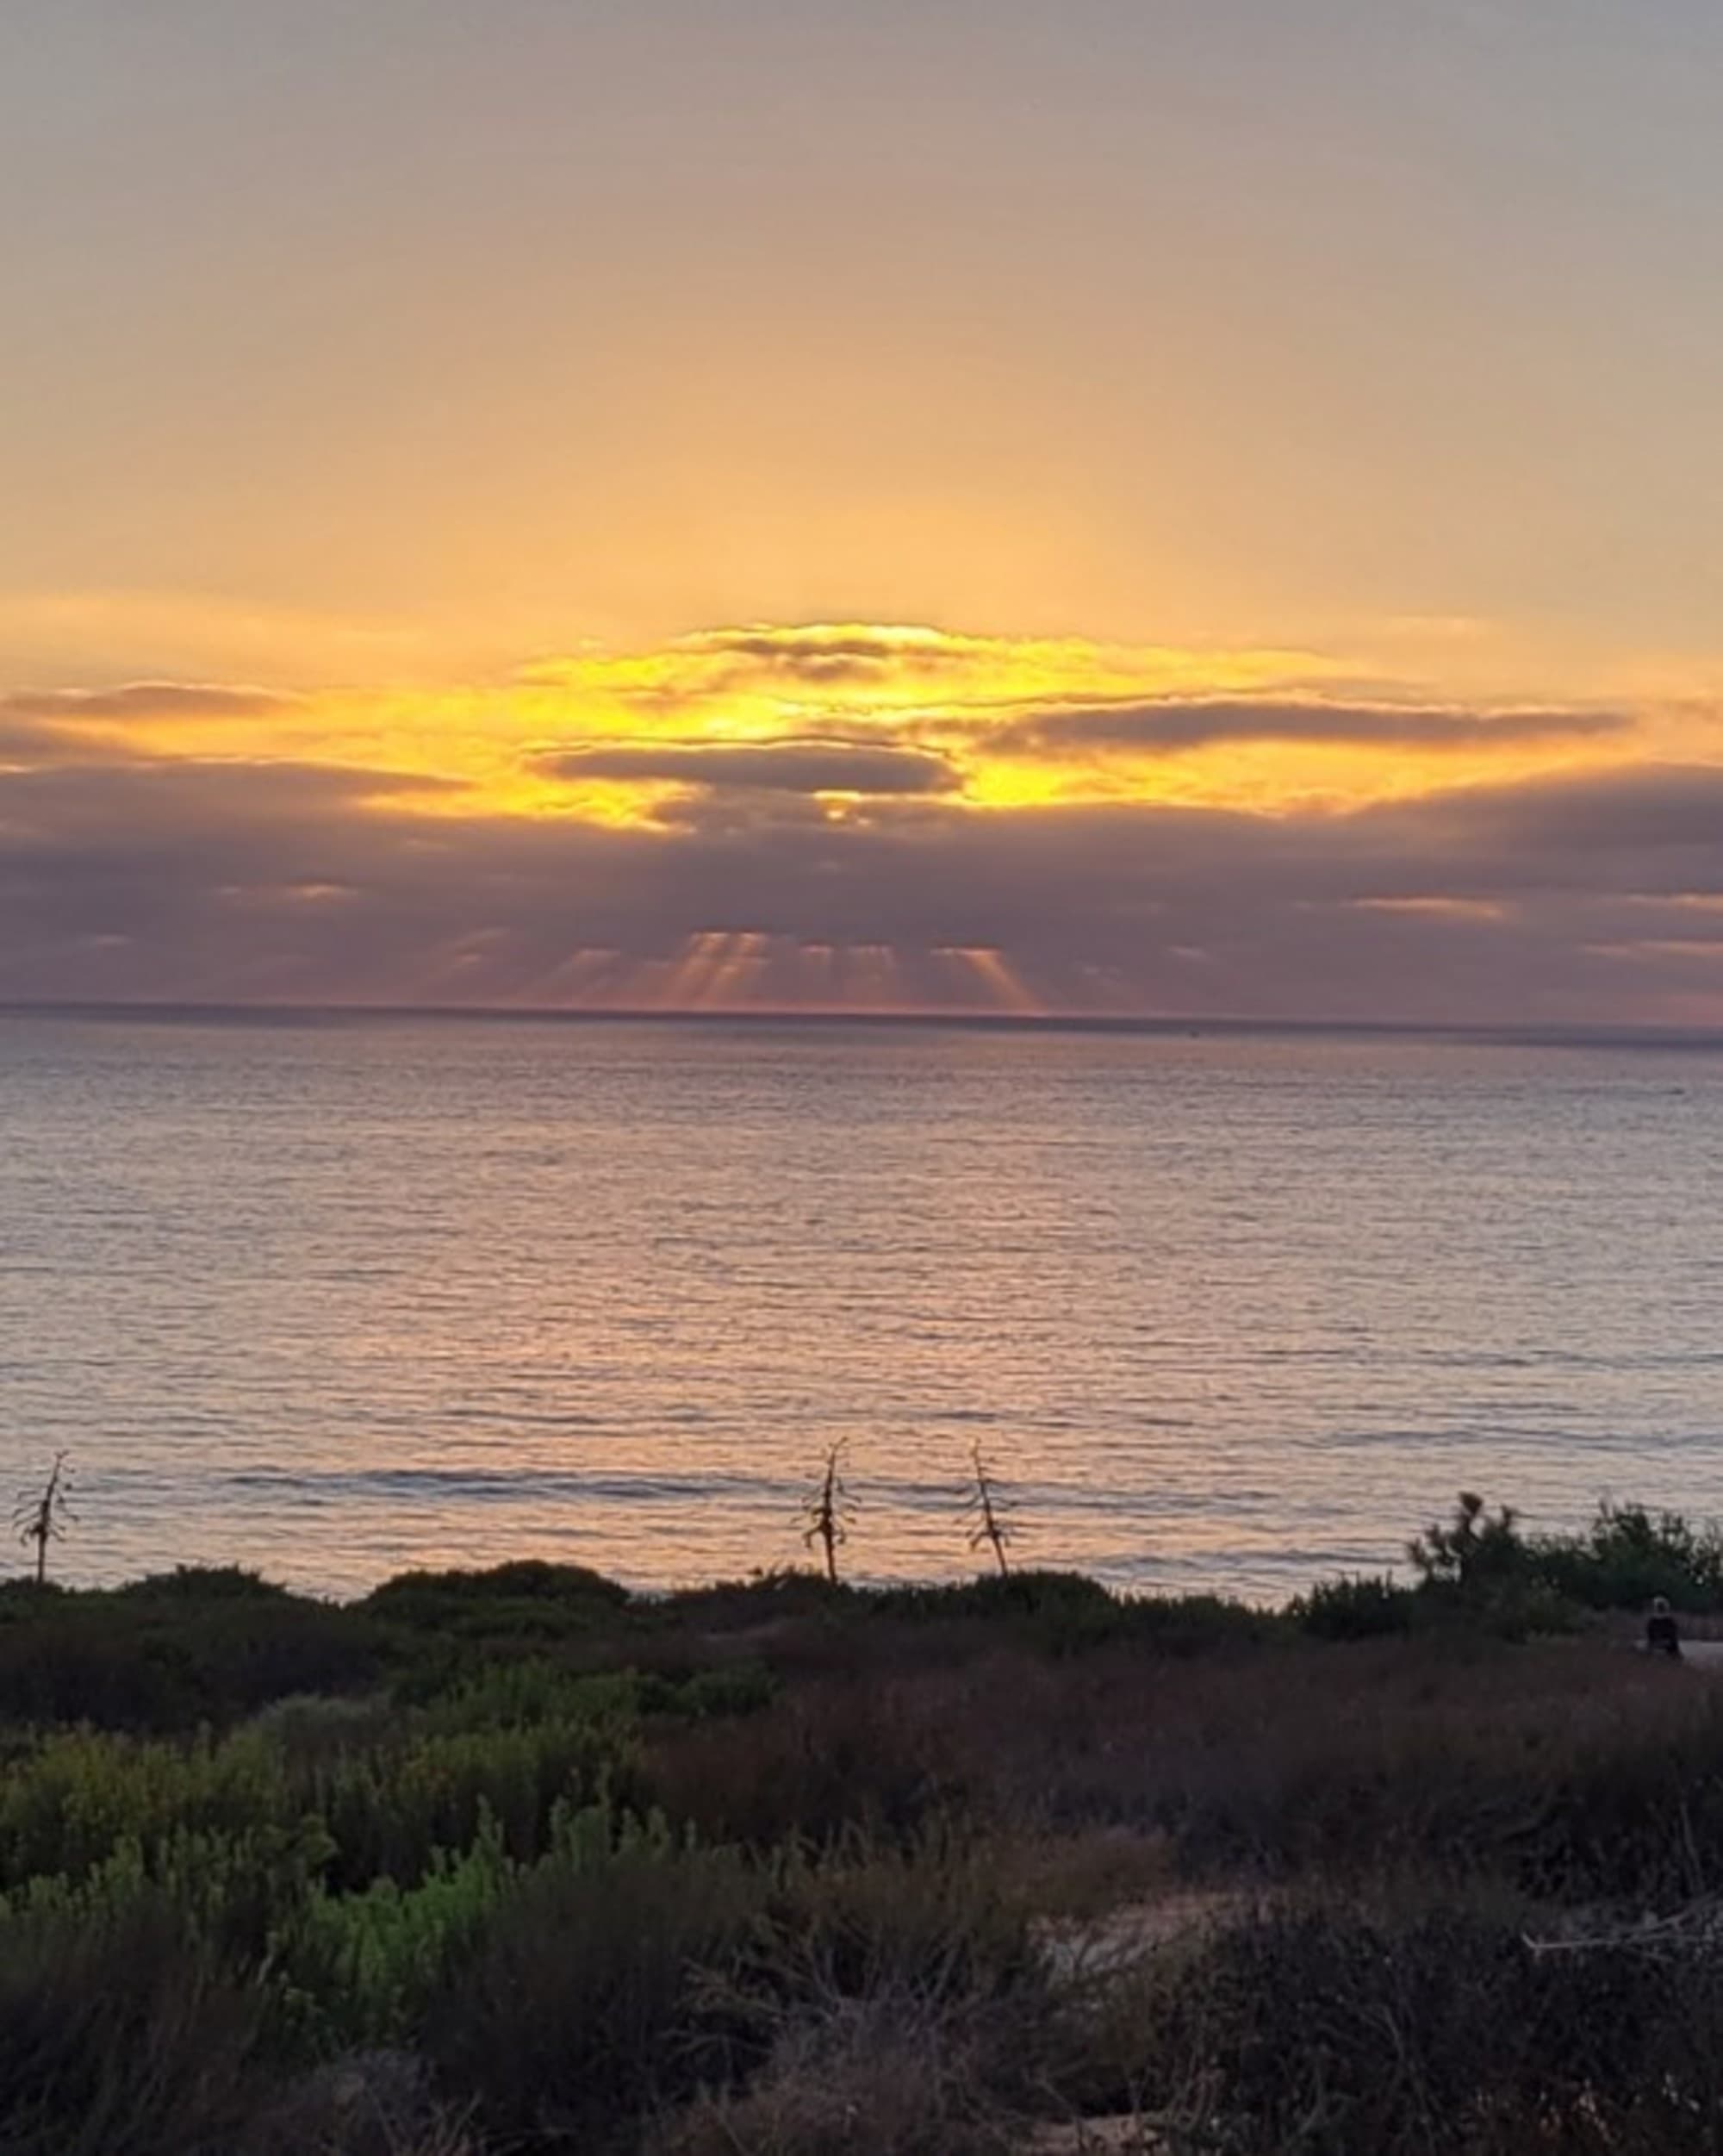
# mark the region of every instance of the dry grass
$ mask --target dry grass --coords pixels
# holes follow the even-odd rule
[[[780,2032],[763,2066],[741,2091],[710,2094],[661,2127],[650,2143],[652,2156],[1004,2156],[1018,2138],[1017,2123],[991,2097],[985,2038],[957,2016],[910,1996],[883,1995],[860,2001],[832,2001],[824,2012],[805,2014]]]
[[[253,2124],[238,2156],[480,2156],[480,2144],[470,2125],[470,2107],[450,2107],[437,2101],[422,2062],[408,2053],[381,2052],[345,2058],[310,2074],[285,2091]]]
[[[1113,1828],[1125,1848],[1155,1842],[1187,1873],[1271,1876],[1415,1862],[1502,1872],[1540,1894],[1683,1894],[1723,1883],[1723,1689],[1689,1670],[1651,1663],[1595,1637],[1525,1646],[1390,1640],[1341,1648],[1297,1642],[1180,1661],[1128,1643],[1059,1663],[1017,1649],[925,1668],[858,1668],[794,1684],[777,1704],[746,1723],[665,1731],[650,1744],[646,1777],[660,1802],[706,1833],[765,1844],[793,1833],[822,1838],[858,1820],[894,1833],[952,1812],[987,1830],[1065,1839]]]

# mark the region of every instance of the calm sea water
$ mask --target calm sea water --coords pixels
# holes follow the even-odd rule
[[[0,1018],[0,1465],[8,1497],[63,1446],[73,1455],[78,1520],[57,1561],[68,1577],[109,1578],[186,1561],[243,1561],[314,1587],[351,1592],[401,1566],[551,1555],[653,1586],[798,1560],[797,1503],[829,1442],[844,1441],[858,1511],[846,1556],[858,1575],[952,1574],[971,1567],[956,1504],[975,1439],[1012,1496],[1022,1561],[1082,1567],[1124,1584],[1279,1595],[1334,1567],[1379,1567],[1463,1485],[1514,1500],[1540,1524],[1577,1522],[1602,1493],[1723,1513],[1723,1056],[1636,1047],[1540,1047],[1384,1037],[1117,1035],[921,1027],[375,1021],[299,1025]]]

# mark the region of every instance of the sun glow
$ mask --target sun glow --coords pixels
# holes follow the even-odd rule
[[[912,625],[843,622],[705,631],[636,652],[584,650],[523,666],[494,683],[369,689],[360,686],[233,691],[165,683],[61,699],[39,723],[78,757],[316,764],[388,775],[387,786],[425,817],[575,818],[603,826],[679,825],[712,800],[834,805],[916,795],[1003,810],[1074,801],[1180,801],[1263,808],[1320,798],[1343,804],[1548,766],[1579,753],[1598,762],[1609,745],[1576,728],[1577,741],[1502,732],[1430,748],[1392,734],[1396,703],[1416,710],[1403,689],[1380,707],[1384,739],[1374,745],[1354,715],[1358,665],[1312,651],[1110,646],[1076,639],[979,637]],[[1219,707],[1228,718],[1212,735],[1150,739],[1156,715]],[[1257,738],[1251,707],[1294,703],[1303,719],[1298,738]],[[1326,738],[1322,712],[1354,713]]]
[[[1371,678],[1347,658],[1284,648],[1203,649],[963,634],[918,625],[839,622],[709,629],[630,651],[588,646],[476,682],[388,685],[135,681],[0,695],[0,768],[74,795],[84,771],[125,788],[128,818],[183,793],[235,830],[312,816],[320,836],[289,874],[226,875],[216,903],[258,924],[257,945],[241,957],[247,992],[286,1000],[338,971],[357,996],[619,1011],[941,1011],[1030,1017],[1064,1011],[1129,1012],[1228,992],[1202,920],[1163,930],[1159,901],[1122,907],[1111,887],[1153,875],[1162,830],[1227,835],[1341,830],[1348,818],[1505,783],[1608,774],[1644,757],[1649,727],[1675,724],[1629,708],[1465,701]],[[1389,932],[1508,922],[1470,898],[1386,890],[1364,895],[1351,918]],[[368,913],[368,843],[386,830],[407,913]],[[1017,891],[1020,876],[1045,875],[1054,914],[1079,887],[1089,928],[1072,940]],[[1165,936],[1160,980],[1147,986],[1137,954]],[[393,953],[391,919],[426,919],[412,948]],[[71,947],[85,970],[109,964],[108,944]],[[966,890],[967,861],[993,862],[981,893]],[[1109,851],[1110,882],[1089,881],[1095,847]],[[190,953],[191,991],[215,977]]]

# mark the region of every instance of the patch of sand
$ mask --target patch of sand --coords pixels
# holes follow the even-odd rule
[[[1260,1897],[1235,1890],[1174,1891],[1148,1901],[1123,1904],[1097,1918],[1052,1920],[1041,1929],[1040,1944],[1056,1975],[1067,1978],[1110,1974],[1123,1970],[1156,1952],[1193,1938],[1210,1935],[1253,1915],[1262,1907]]]
[[[1132,2115],[1119,2115],[1040,2128],[1020,2147],[1019,2156],[1163,2156],[1167,2145],[1151,2125]]]

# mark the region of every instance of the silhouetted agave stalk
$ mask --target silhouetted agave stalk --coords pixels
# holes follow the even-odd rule
[[[69,1505],[71,1477],[65,1452],[57,1453],[49,1475],[39,1492],[21,1492],[12,1515],[14,1530],[24,1546],[35,1545],[35,1584],[45,1585],[48,1544],[64,1538],[65,1524],[75,1517]]]
[[[843,1447],[841,1441],[829,1447],[823,1473],[804,1503],[803,1516],[807,1524],[803,1535],[804,1544],[812,1549],[817,1542],[823,1550],[826,1577],[835,1586],[838,1580],[837,1550],[847,1539],[847,1522],[856,1508],[841,1474]]]
[[[973,1551],[991,1548],[1001,1577],[1009,1575],[1006,1546],[1012,1531],[1005,1518],[1007,1508],[990,1473],[977,1440],[972,1446],[972,1483],[962,1511],[969,1524],[968,1546]]]

